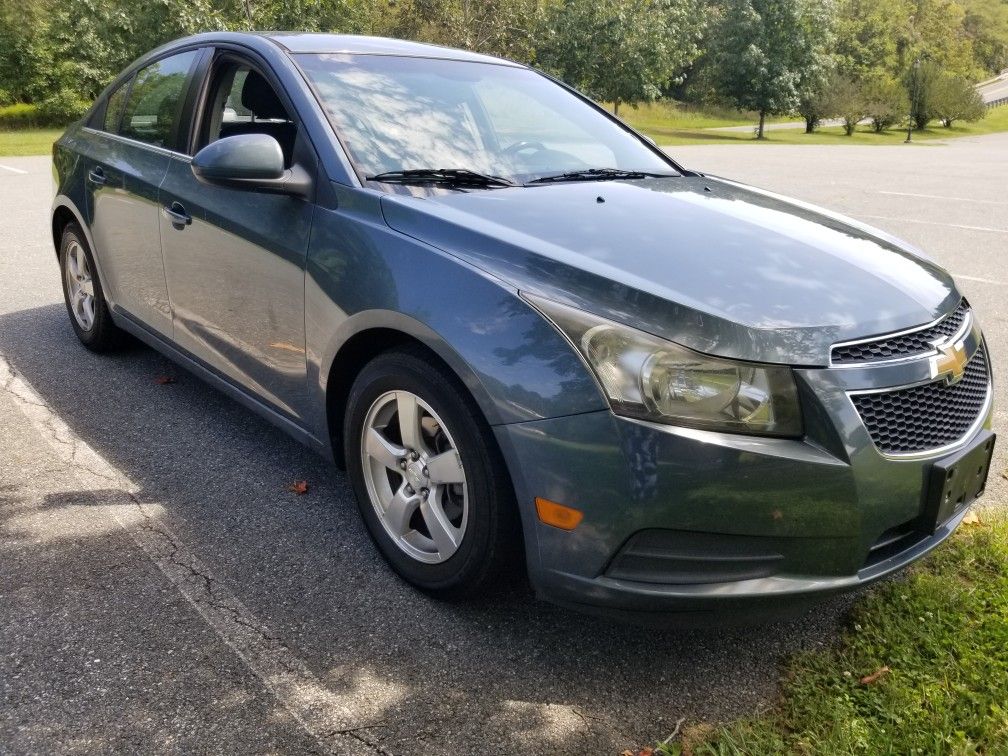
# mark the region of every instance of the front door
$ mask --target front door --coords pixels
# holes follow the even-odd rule
[[[304,298],[305,265],[314,204],[299,198],[205,185],[194,178],[188,158],[176,157],[170,161],[158,198],[163,256],[174,321],[174,340],[185,350],[303,426],[307,402],[307,366],[305,350]],[[288,164],[295,159],[314,176],[316,156],[266,79],[242,63],[223,58],[214,62],[202,123],[198,127],[202,144],[235,133],[266,132],[280,140]]]

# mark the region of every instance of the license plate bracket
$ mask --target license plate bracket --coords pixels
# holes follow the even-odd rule
[[[922,514],[922,524],[929,532],[934,533],[951,518],[968,508],[970,504],[984,493],[996,439],[995,434],[984,429],[971,444],[964,449],[934,462],[925,473],[924,500]]]

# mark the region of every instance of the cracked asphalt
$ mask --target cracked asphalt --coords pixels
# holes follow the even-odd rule
[[[149,349],[138,346],[108,358],[92,355],[76,344],[62,302],[57,268],[48,235],[50,172],[47,158],[0,158],[0,202],[0,636],[0,753],[379,753],[412,754],[615,753],[666,737],[680,718],[711,721],[749,714],[774,698],[783,654],[830,642],[849,598],[833,599],[807,618],[757,629],[662,631],[615,624],[549,607],[520,592],[487,604],[449,605],[434,602],[404,585],[388,572],[360,524],[345,477],[329,464]],[[999,376],[1008,360],[1006,297],[1008,134],[912,148],[726,146],[673,149],[687,164],[827,205],[909,238],[951,269],[981,315]],[[998,476],[987,495],[1004,499],[1005,481]],[[303,478],[310,492],[297,497],[286,486]],[[1004,430],[1006,413],[998,409],[996,428]],[[161,386],[156,379],[167,374],[177,382]]]

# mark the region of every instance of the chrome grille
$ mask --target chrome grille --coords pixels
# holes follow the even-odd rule
[[[908,333],[880,338],[859,343],[837,345],[831,349],[831,363],[837,365],[881,361],[891,359],[899,359],[927,354],[935,351],[931,342],[955,335],[961,328],[969,312],[969,305],[964,299],[955,310],[930,327]]]
[[[958,442],[973,428],[986,404],[990,385],[988,363],[985,347],[981,345],[966,366],[963,378],[953,386],[941,381],[899,390],[851,395],[851,399],[877,448],[885,454],[906,454],[936,449]]]

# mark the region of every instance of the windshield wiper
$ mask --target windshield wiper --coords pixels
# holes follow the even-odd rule
[[[529,184],[572,181],[622,179],[639,179],[653,177],[675,177],[681,174],[662,173],[611,168],[591,168],[544,176],[530,181]]]
[[[463,168],[441,169],[434,169],[422,168],[390,171],[367,177],[369,181],[406,184],[413,183],[436,183],[456,186],[479,187],[508,186],[516,186],[515,182],[503,177],[483,174]]]

